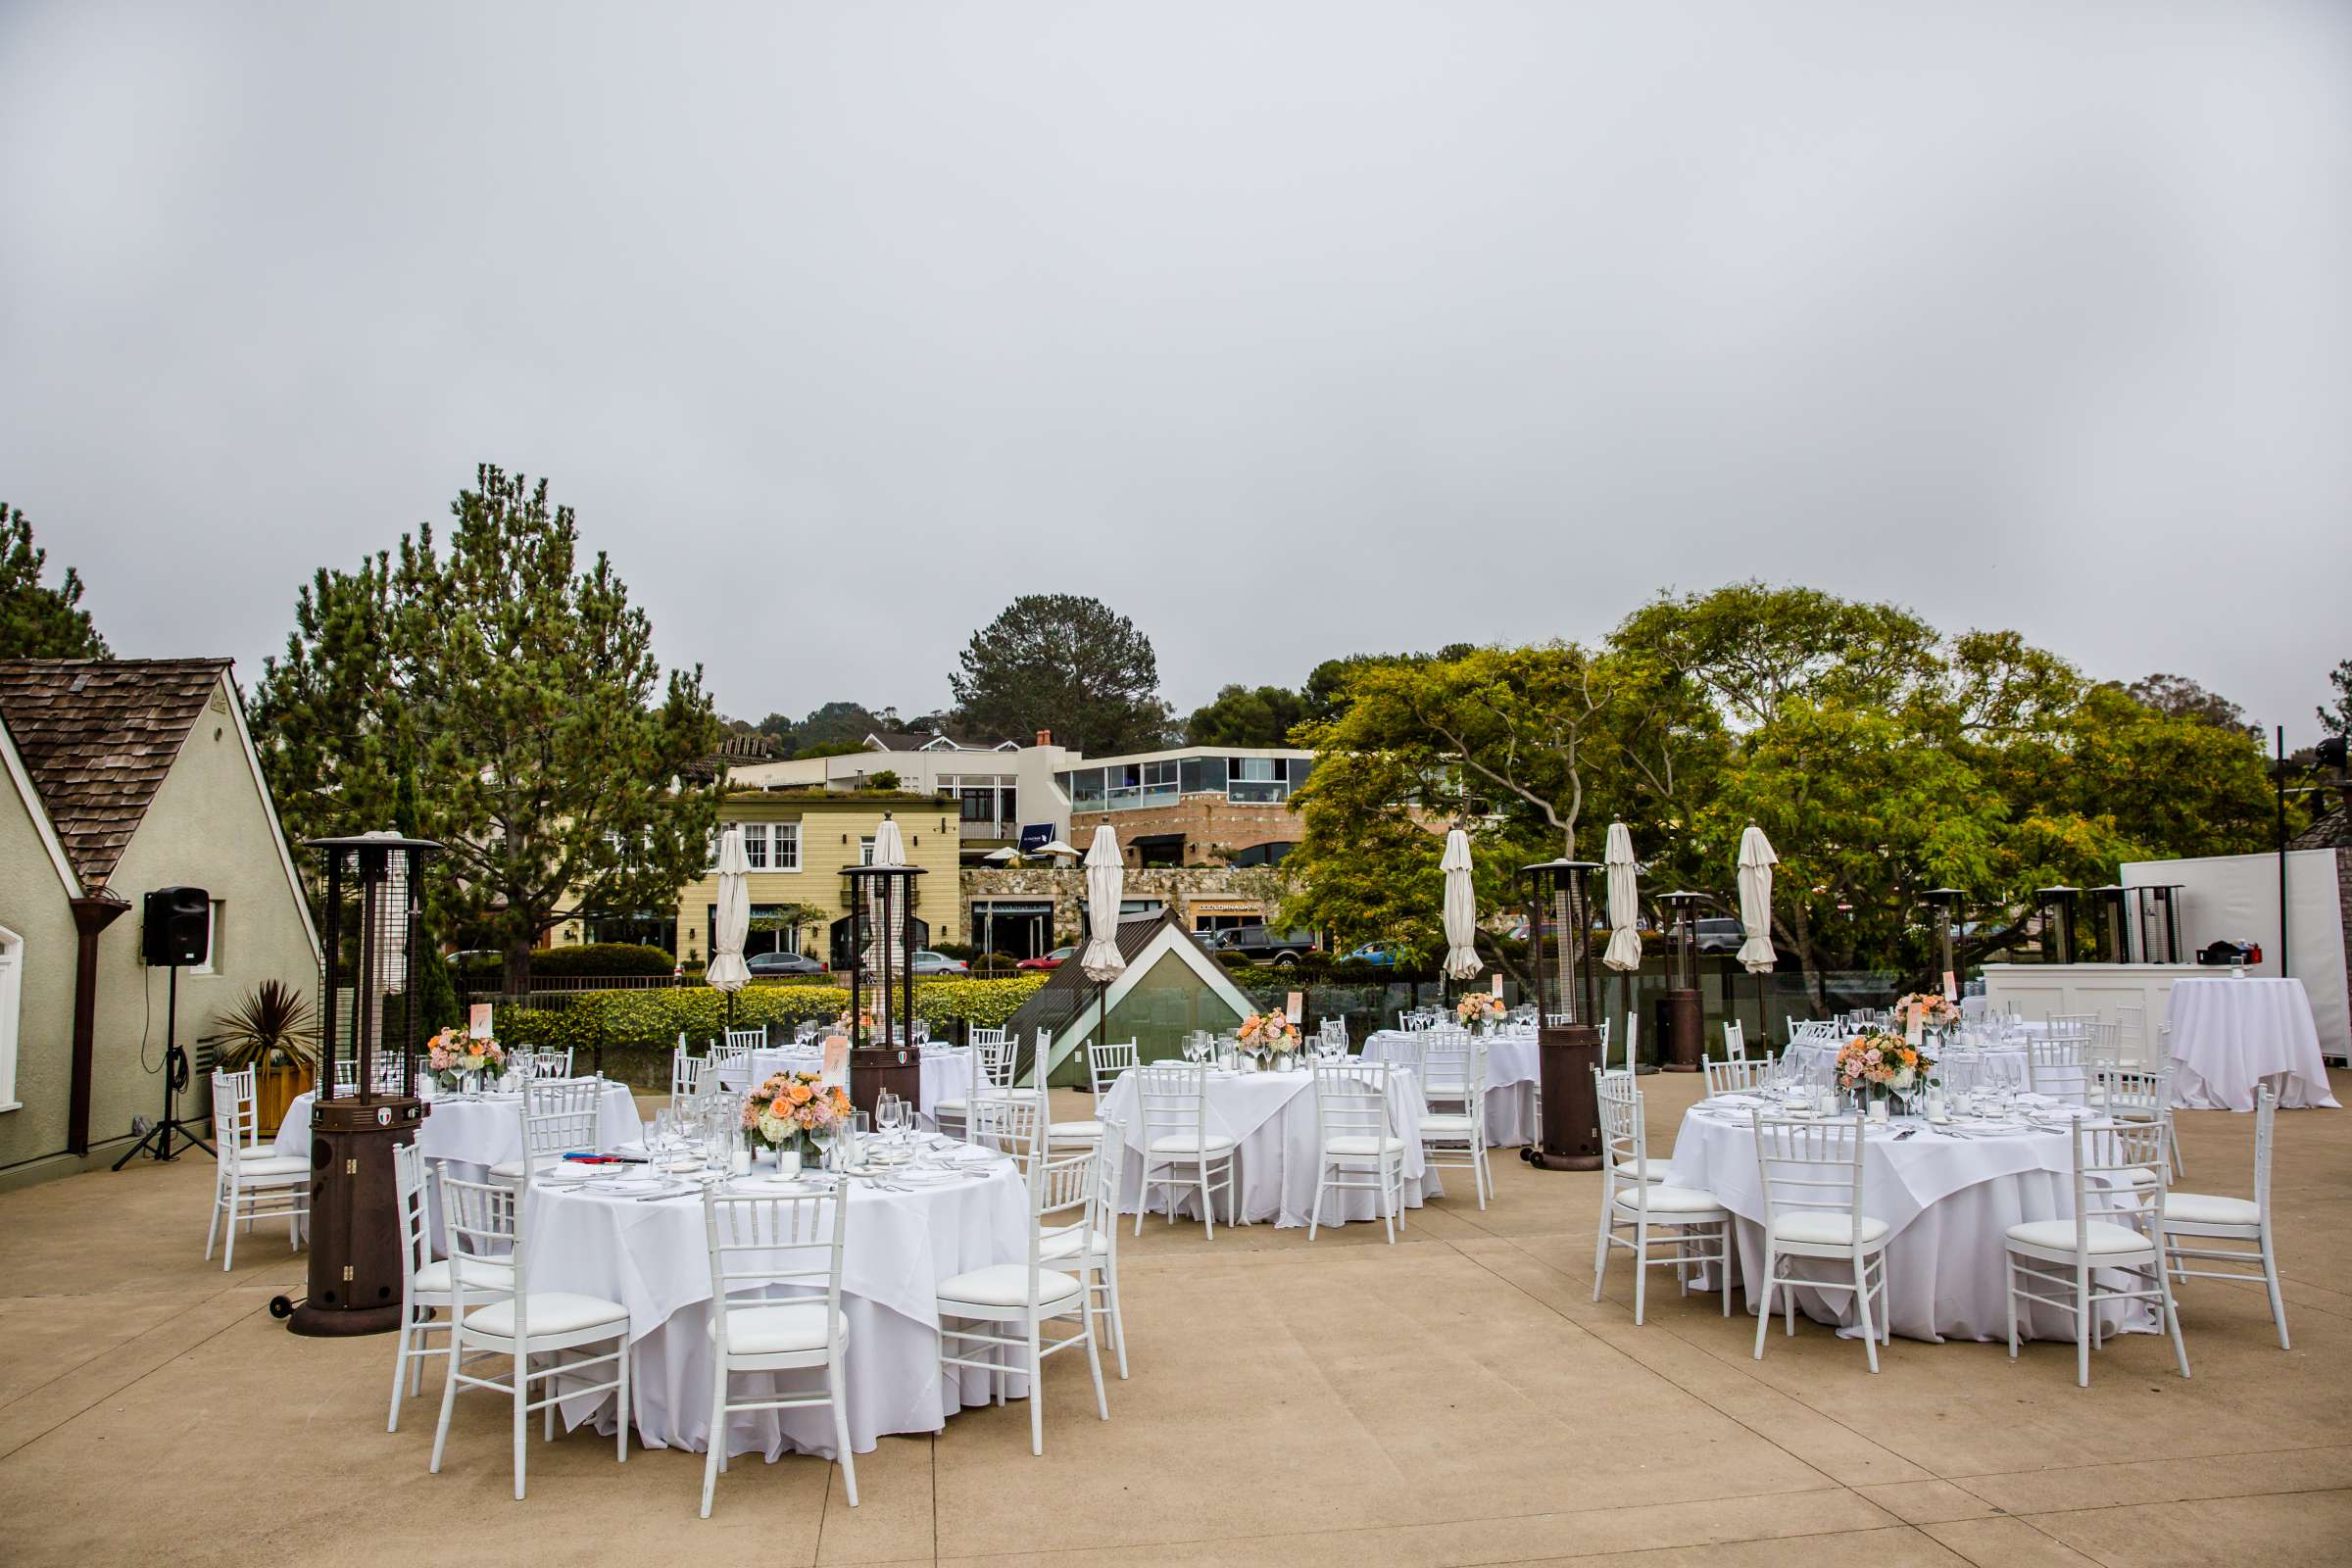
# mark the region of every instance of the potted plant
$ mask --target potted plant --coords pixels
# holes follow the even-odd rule
[[[318,1058],[318,1033],[310,1002],[300,992],[278,980],[261,980],[239,1004],[216,1019],[216,1032],[203,1040],[218,1047],[215,1063],[224,1071],[255,1069],[258,1132],[265,1137],[272,1135],[295,1098],[314,1087]]]

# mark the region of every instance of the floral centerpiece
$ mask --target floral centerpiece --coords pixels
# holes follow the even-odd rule
[[[1474,991],[1464,995],[1456,1004],[1457,1018],[1465,1027],[1501,1020],[1507,1010],[1501,998],[1488,991]]]
[[[811,1134],[849,1125],[853,1107],[846,1087],[824,1085],[817,1073],[802,1071],[783,1071],[772,1075],[746,1099],[741,1115],[741,1128],[754,1144],[772,1151],[795,1150],[809,1157],[815,1152]]]
[[[1243,1047],[1264,1054],[1287,1058],[1299,1049],[1300,1037],[1298,1027],[1283,1012],[1270,1011],[1263,1013],[1252,1013],[1244,1018],[1238,1030],[1238,1038]]]
[[[1961,1013],[1957,1005],[1938,994],[1923,992],[1905,995],[1897,1000],[1892,1009],[1893,1017],[1906,1031],[1912,1018],[1917,1017],[1922,1027],[1929,1029],[1946,1029],[1959,1024]]]
[[[854,1046],[868,1043],[877,1024],[876,1016],[871,1009],[859,1009],[855,1016],[846,1007],[834,1020],[834,1033],[849,1039]]]
[[[506,1070],[506,1054],[496,1039],[471,1036],[453,1026],[432,1036],[426,1046],[427,1067],[437,1087],[457,1092],[469,1080],[485,1075],[503,1075]]]
[[[1866,1094],[1875,1101],[1893,1096],[1906,1098],[1924,1088],[1926,1075],[1934,1065],[1933,1058],[1898,1035],[1882,1031],[1855,1036],[1839,1049],[1836,1064],[1838,1084],[1844,1090]]]

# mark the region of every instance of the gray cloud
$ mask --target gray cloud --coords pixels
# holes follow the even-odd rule
[[[665,658],[705,662],[726,710],[753,716],[844,695],[914,709],[941,702],[956,649],[1014,592],[1095,592],[1148,629],[1181,707],[1229,679],[1292,681],[1345,650],[1599,633],[1648,593],[1755,575],[1907,601],[1945,626],[2011,624],[2104,675],[2187,671],[2301,734],[2345,636],[2352,529],[2352,8],[2324,4],[1618,5],[1321,3],[342,8],[17,4],[0,11],[0,490],[90,582],[90,604],[122,653],[231,652],[252,675],[284,635],[296,583],[439,514],[477,458],[550,476],[653,612]]]

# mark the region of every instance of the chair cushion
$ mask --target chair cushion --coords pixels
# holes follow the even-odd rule
[[[468,1288],[505,1292],[512,1289],[513,1279],[511,1264],[503,1260],[468,1257],[463,1259],[465,1281]],[[453,1292],[452,1259],[436,1259],[417,1268],[413,1287],[419,1293],[447,1295]]]
[[[942,1114],[959,1115],[966,1109],[966,1102],[961,1099],[948,1099],[932,1102],[928,1109],[935,1116]]]
[[[1421,1119],[1420,1127],[1423,1138],[1460,1139],[1470,1136],[1474,1130],[1472,1116],[1460,1113],[1425,1113]]]
[[[1773,1240],[1808,1245],[1851,1246],[1853,1241],[1851,1216],[1840,1213],[1801,1211],[1775,1217],[1770,1228]],[[1863,1215],[1860,1222],[1861,1244],[1868,1245],[1883,1239],[1890,1229],[1885,1221]]]
[[[234,1165],[241,1181],[249,1182],[259,1179],[278,1179],[297,1176],[307,1176],[311,1169],[310,1160],[301,1157],[270,1154],[255,1157],[239,1156]]]
[[[559,1292],[531,1292],[525,1299],[527,1329],[534,1337],[568,1334],[609,1324],[618,1333],[625,1332],[628,1322],[627,1309],[619,1303],[587,1296]],[[467,1317],[465,1324],[468,1333],[511,1339],[514,1333],[515,1302],[512,1298],[485,1307]]]
[[[1056,1261],[1076,1260],[1082,1255],[1084,1232],[1079,1228],[1073,1228],[1045,1238],[1041,1241],[1040,1255],[1042,1259]],[[1102,1233],[1098,1232],[1095,1247],[1091,1250],[1093,1256],[1102,1257],[1106,1251]]]
[[[1099,1120],[1053,1121],[1049,1125],[1049,1140],[1056,1142],[1100,1142],[1103,1130]]]
[[[1708,1191],[1662,1184],[1646,1184],[1643,1188],[1619,1191],[1614,1198],[1614,1202],[1629,1209],[1638,1209],[1645,1197],[1648,1210],[1659,1213],[1693,1212],[1721,1209],[1722,1205],[1716,1195]]]
[[[1329,1139],[1324,1146],[1325,1154],[1350,1157],[1357,1156],[1372,1156],[1380,1153],[1400,1152],[1406,1147],[1402,1140],[1392,1136],[1344,1135]]]
[[[739,1354],[773,1354],[821,1350],[827,1347],[825,1302],[812,1300],[808,1302],[730,1306],[724,1317],[730,1351]],[[848,1329],[846,1313],[832,1312],[833,1335],[846,1340]]]
[[[2257,1227],[2260,1222],[2260,1208],[2253,1201],[2235,1198],[2190,1193],[2174,1192],[2167,1195],[2163,1210],[2166,1219],[2180,1222]]]
[[[956,1302],[997,1306],[1019,1306],[1029,1302],[1030,1276],[1026,1264],[999,1264],[954,1276],[937,1287],[936,1297],[943,1307]],[[1054,1270],[1040,1270],[1037,1278],[1040,1302],[1050,1302],[1079,1294],[1082,1288],[1076,1277]]]
[[[2011,1242],[2046,1250],[2072,1252],[2076,1246],[2076,1226],[2073,1220],[2045,1220],[2022,1223],[2008,1228],[2007,1237]],[[2086,1244],[2091,1254],[2141,1252],[2150,1250],[2152,1244],[2146,1236],[2129,1227],[2105,1221],[2092,1220],[2085,1227]]]
[[[1150,1152],[1155,1153],[1188,1153],[1204,1152],[1212,1154],[1233,1149],[1236,1141],[1221,1135],[1208,1135],[1204,1141],[1198,1135],[1190,1133],[1164,1134],[1152,1140],[1149,1146]]]
[[[497,1162],[489,1168],[489,1175],[494,1178],[512,1180],[524,1176],[525,1166],[521,1159]],[[539,1171],[550,1170],[564,1163],[561,1155],[538,1156],[532,1167]]]

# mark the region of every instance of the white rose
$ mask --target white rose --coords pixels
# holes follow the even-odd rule
[[[1916,1080],[1916,1074],[1913,1069],[1906,1067],[1897,1072],[1892,1081],[1892,1086],[1899,1090],[1908,1090]]]

